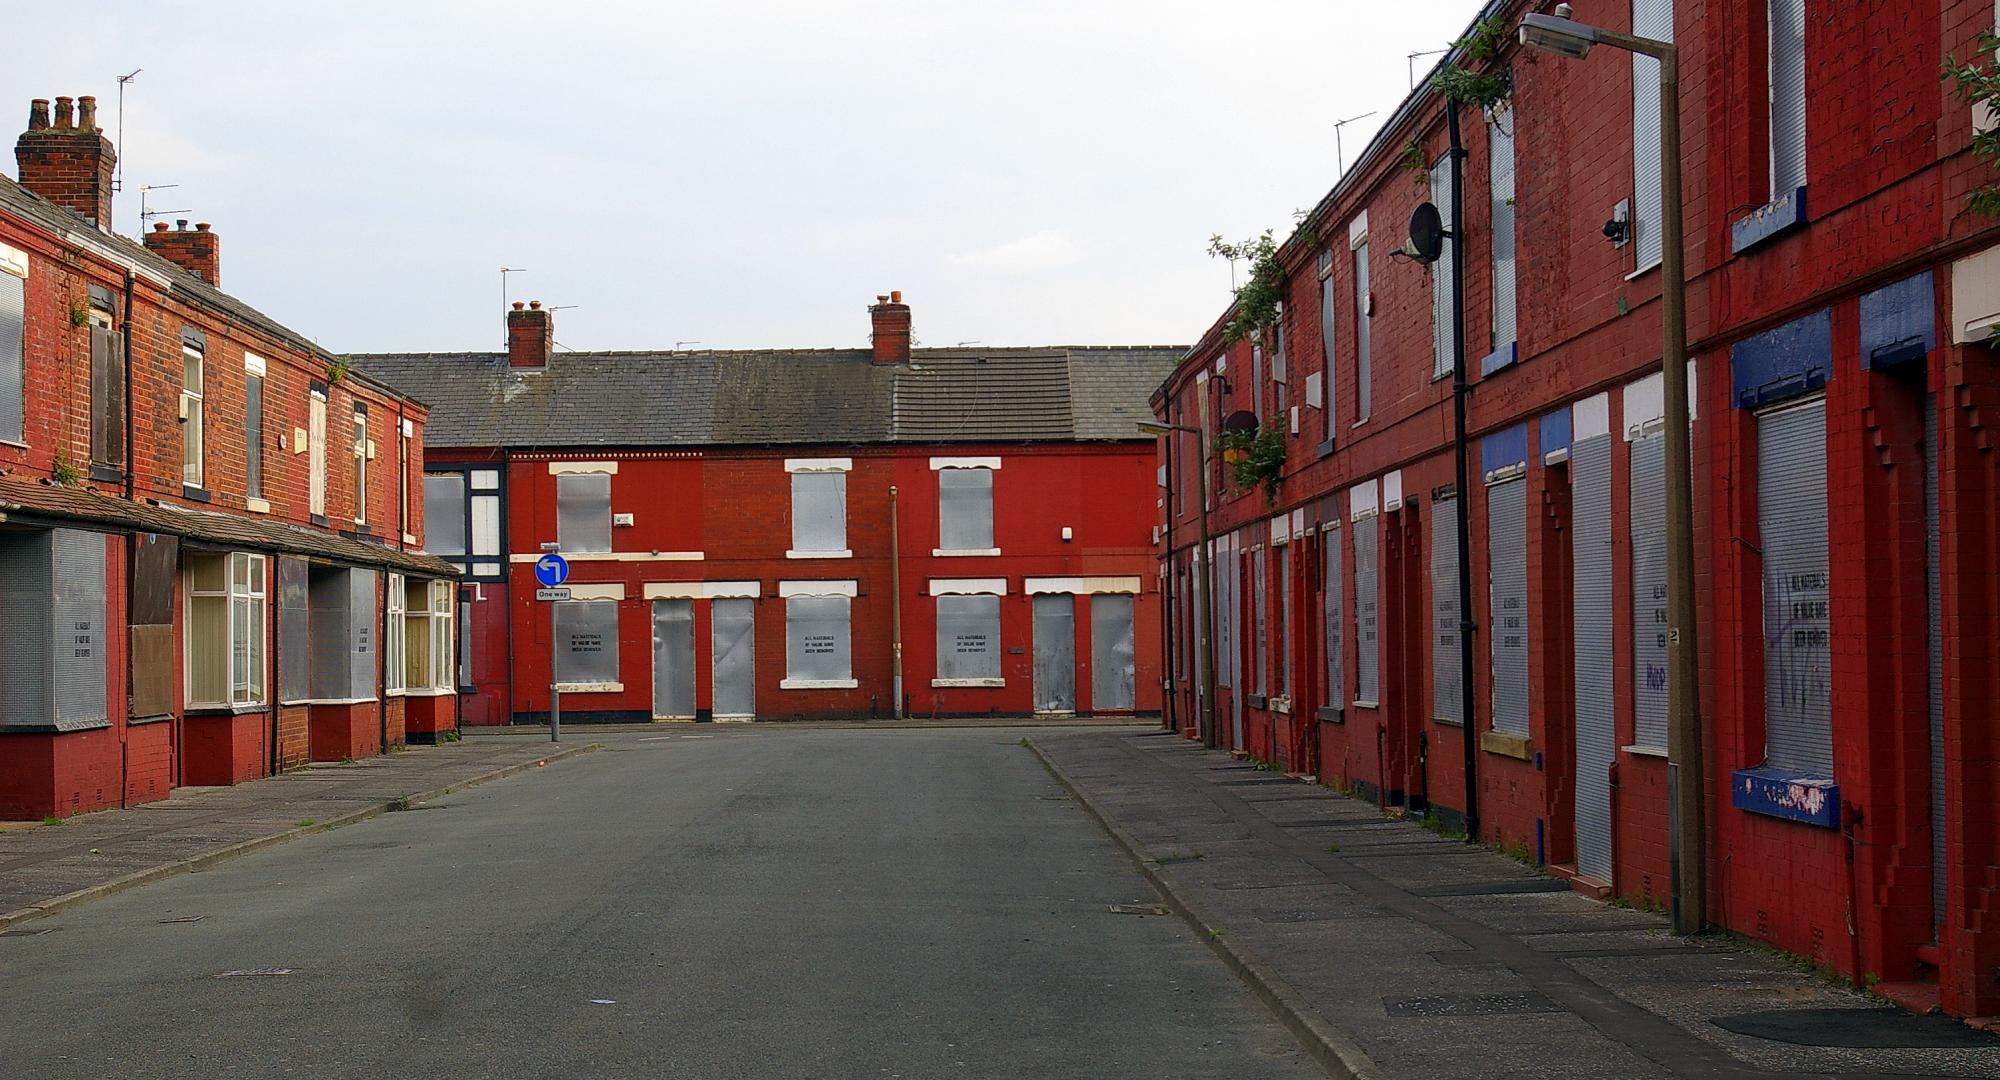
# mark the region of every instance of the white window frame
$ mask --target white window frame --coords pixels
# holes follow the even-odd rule
[[[326,514],[326,431],[328,408],[328,390],[313,386],[309,394],[309,417],[306,438],[309,463],[309,514],[323,519]]]
[[[358,524],[367,523],[368,472],[368,454],[367,413],[360,403],[356,403],[352,413],[355,492],[353,520]]]
[[[786,459],[784,464],[792,489],[791,543],[786,553],[787,559],[833,559],[854,557],[847,536],[847,507],[845,475],[852,470],[852,458],[819,458],[815,459]],[[829,475],[841,477],[841,497],[840,540],[836,548],[801,547],[797,511],[800,477],[805,476],[819,477]]]
[[[188,709],[226,709],[269,704],[267,641],[270,615],[267,556],[256,552],[190,552],[192,558],[220,560],[222,567],[222,589],[197,589],[193,574],[185,574],[184,588],[188,613],[183,652],[185,699]],[[195,698],[196,629],[194,625],[194,600],[201,598],[222,600],[222,629],[219,647],[224,651],[225,700],[208,700]],[[249,661],[240,681],[235,665],[238,608],[258,616],[247,630],[244,645]],[[238,567],[244,571],[239,585]]]
[[[939,522],[939,546],[932,551],[933,557],[976,556],[996,556],[1002,553],[997,543],[997,517],[994,491],[997,487],[997,473],[1001,466],[1000,457],[934,457],[930,459],[930,469],[938,475],[937,499]],[[947,470],[974,470],[987,469],[989,473],[988,500],[987,505],[989,524],[993,532],[994,546],[983,548],[948,548],[944,546],[943,473]]]
[[[385,595],[385,622],[382,660],[385,692],[391,696],[401,695],[406,690],[407,637],[408,621],[405,594],[406,583],[403,575],[389,572],[386,576]]]
[[[434,579],[429,583],[431,648],[428,687],[441,693],[455,690],[455,677],[456,653],[454,627],[456,611],[456,588],[448,579]]]
[[[180,397],[180,415],[183,447],[183,486],[202,489],[205,475],[204,417],[205,393],[205,351],[183,341],[183,379]]]

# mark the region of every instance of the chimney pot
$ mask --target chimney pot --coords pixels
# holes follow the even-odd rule
[[[78,98],[80,113],[78,126],[82,131],[92,133],[97,132],[96,121],[96,97],[89,95],[85,95]]]
[[[70,130],[74,128],[73,111],[73,98],[65,96],[58,96],[55,100],[55,116],[54,127],[59,130]]]
[[[541,301],[533,301],[524,309],[522,302],[514,302],[506,316],[509,365],[516,368],[546,368],[553,347],[552,312],[543,309]]]
[[[878,304],[882,303],[886,303],[890,300],[887,294],[878,294],[876,298]]]
[[[542,307],[542,302],[538,300],[530,301],[529,306],[531,310],[539,311]]]
[[[206,232],[211,230],[211,223],[201,222],[196,224],[197,231]]]
[[[911,354],[912,324],[910,308],[902,302],[900,291],[894,291],[886,296],[878,295],[878,302],[869,308],[871,320],[872,363],[888,365],[909,363]]]
[[[153,231],[160,233],[168,232],[169,226],[166,222],[155,222],[153,225]]]
[[[208,223],[201,223],[196,230],[188,230],[186,220],[179,220],[179,230],[170,230],[165,222],[155,222],[151,232],[143,234],[142,240],[146,248],[213,286],[219,287],[219,237]]]
[[[902,295],[900,290],[892,290],[890,297],[890,301],[893,303],[902,303]]]
[[[96,125],[96,98],[82,96],[82,122],[79,127],[76,116],[77,97],[57,96],[52,115],[49,98],[32,98],[27,127],[15,141],[18,183],[25,189],[88,220],[108,232],[111,223],[112,189],[116,159],[115,149]]]
[[[525,303],[517,301],[512,303],[513,310],[519,311],[525,309]]]
[[[50,122],[49,111],[50,103],[49,99],[36,98],[32,99],[28,127],[30,131],[48,129]]]

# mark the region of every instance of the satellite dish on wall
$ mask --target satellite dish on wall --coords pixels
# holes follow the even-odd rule
[[[1222,432],[1228,434],[1255,434],[1259,427],[1259,421],[1254,413],[1242,409],[1230,414],[1222,420],[1221,427]]]
[[[1443,241],[1447,234],[1442,225],[1440,212],[1435,205],[1425,201],[1413,210],[1409,225],[1409,243],[1406,250],[1410,257],[1425,263],[1434,263],[1441,257]]]

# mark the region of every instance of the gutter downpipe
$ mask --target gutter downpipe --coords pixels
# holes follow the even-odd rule
[[[127,267],[124,282],[124,301],[121,313],[123,384],[123,497],[129,501],[133,498],[132,397],[133,370],[132,329],[136,273]],[[119,807],[126,807],[129,788],[129,726],[131,718],[132,684],[132,625],[129,611],[136,585],[135,563],[139,542],[137,533],[128,531],[125,535],[124,593],[125,597],[124,638],[126,679],[125,722],[120,731],[121,767]],[[175,768],[178,777],[179,757],[176,749]]]
[[[1454,466],[1459,506],[1456,525],[1461,681],[1461,717],[1465,786],[1464,820],[1467,843],[1476,844],[1480,838],[1478,808],[1478,740],[1473,666],[1476,623],[1473,617],[1471,580],[1467,416],[1468,385],[1464,327],[1465,289],[1462,200],[1464,161],[1467,155],[1461,139],[1458,103],[1444,96],[1452,177],[1451,206],[1451,261],[1453,277],[1453,356]]]
[[[888,488],[889,508],[890,581],[892,654],[892,718],[899,721],[905,718],[904,696],[903,641],[902,633],[898,491],[894,484]]]

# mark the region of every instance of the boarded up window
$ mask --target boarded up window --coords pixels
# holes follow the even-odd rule
[[[1319,281],[1320,307],[1320,327],[1324,377],[1322,391],[1323,418],[1327,437],[1331,438],[1336,430],[1334,360],[1336,337],[1336,285],[1332,270],[1331,251],[1322,255]]]
[[[91,434],[92,460],[103,465],[122,469],[124,453],[124,401],[123,336],[106,325],[98,325],[94,319],[91,331]]]
[[[1758,518],[1764,569],[1765,695],[1767,762],[1772,767],[1831,779],[1833,775],[1830,696],[1831,666],[1824,400],[1764,414],[1758,421]]]
[[[1529,611],[1526,578],[1526,480],[1516,479],[1490,486],[1487,493],[1490,601],[1493,729],[1523,736],[1528,734]]]
[[[246,497],[251,498],[263,498],[262,448],[263,438],[263,398],[264,376],[249,373],[246,377],[246,397],[244,429],[246,457]]]
[[[711,604],[713,662],[713,712],[715,716],[748,717],[755,714],[755,668],[754,601],[748,598],[715,599]]]
[[[173,633],[174,595],[178,579],[178,541],[174,536],[158,534],[138,534],[133,564],[131,610],[132,633],[131,714],[134,719],[167,715],[173,710],[174,644]]]
[[[0,271],[0,441],[24,442],[24,416],[25,280]]]
[[[1337,531],[1322,532],[1322,567],[1324,575],[1323,609],[1326,667],[1326,702],[1337,711],[1345,707],[1344,654],[1344,588],[1341,534]]]
[[[309,401],[308,450],[309,468],[309,514],[323,518],[326,511],[326,454],[327,390],[317,385],[311,389]]]
[[[308,582],[310,618],[310,694],[313,699],[327,701],[368,700],[375,696],[375,595],[376,575],[373,571],[336,567],[311,567]]]
[[[105,654],[105,541],[102,534],[68,529],[0,533],[0,648],[10,659],[9,678],[0,681],[0,724],[32,725],[65,730],[100,727],[108,723]]]
[[[1516,339],[1514,121],[1511,109],[1501,108],[1487,124],[1490,163],[1489,189],[1492,229],[1491,249],[1493,270],[1492,281],[1493,304],[1492,347],[1497,349]]]
[[[1458,573],[1458,524],[1459,502],[1455,496],[1434,500],[1431,524],[1430,571],[1433,631],[1431,639],[1433,690],[1432,716],[1441,722],[1460,724],[1463,720],[1463,659],[1460,641],[1460,617]]]
[[[556,682],[568,685],[610,684],[619,682],[618,645],[618,600],[590,600],[558,601],[551,604],[555,640]]]
[[[1662,751],[1667,748],[1668,694],[1665,510],[1664,475],[1664,434],[1654,434],[1630,443],[1630,519],[1632,560],[1635,746]]]
[[[1430,176],[1430,199],[1437,206],[1446,234],[1439,259],[1430,264],[1432,287],[1434,350],[1433,379],[1451,374],[1454,366],[1454,344],[1458,340],[1454,311],[1453,245],[1458,241],[1450,235],[1454,228],[1452,209],[1453,168],[1448,154],[1433,165]]]
[[[1260,546],[1252,553],[1253,591],[1253,663],[1251,692],[1261,695],[1269,693],[1269,611],[1267,549]]]
[[[1132,596],[1119,594],[1097,594],[1090,597],[1092,645],[1092,706],[1094,711],[1128,711],[1134,708],[1135,676],[1135,657]]]
[[[427,552],[440,555],[462,555],[466,553],[466,512],[464,475],[459,473],[433,473],[424,477],[424,547]]]
[[[1376,704],[1379,700],[1379,666],[1380,654],[1378,618],[1378,573],[1377,540],[1379,517],[1371,516],[1353,524],[1351,531],[1354,556],[1357,675],[1354,698],[1357,702]]]
[[[843,596],[795,596],[786,599],[787,637],[787,679],[803,681],[846,681],[852,679],[849,622],[851,600]]]
[[[280,698],[283,703],[301,702],[312,698],[311,665],[312,637],[308,563],[303,559],[279,557],[277,570],[279,615],[278,661]]]
[[[1000,597],[994,595],[936,596],[937,678],[951,680],[996,680],[1000,678]]]
[[[993,470],[984,468],[945,468],[938,471],[940,526],[940,547],[945,550],[989,550],[994,548],[993,507]]]
[[[1372,407],[1372,371],[1370,319],[1372,312],[1369,269],[1369,246],[1364,240],[1353,251],[1356,303],[1356,342],[1357,358],[1355,380],[1357,406],[1356,421],[1366,420],[1370,416]]]
[[[820,472],[796,472],[792,474],[792,549],[804,552],[839,552],[847,549],[845,529],[845,473],[837,471]]]
[[[607,473],[573,473],[556,475],[558,543],[564,553],[611,552],[611,475]]]
[[[1660,64],[1656,59],[1635,53],[1632,57],[1632,119],[1634,135],[1634,197],[1632,215],[1633,240],[1637,250],[1637,266],[1643,269],[1660,263],[1663,251],[1661,108]],[[1632,0],[1632,34],[1661,41],[1672,41],[1674,34],[1673,0]]]

